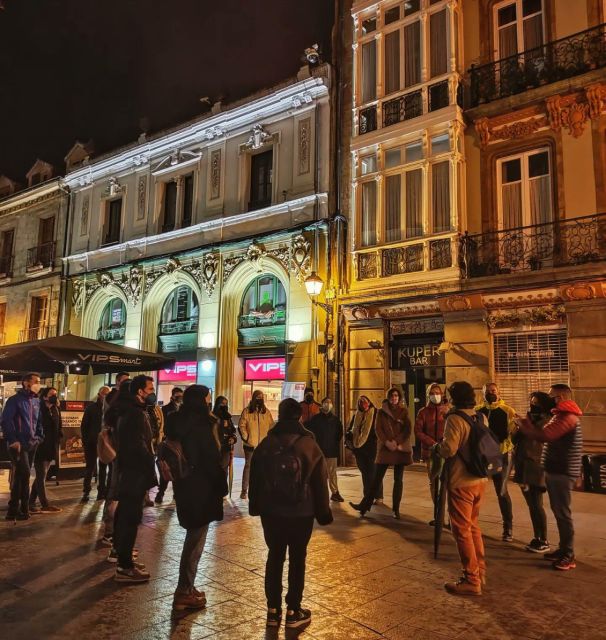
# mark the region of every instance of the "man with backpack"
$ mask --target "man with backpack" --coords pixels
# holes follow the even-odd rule
[[[306,550],[312,533],[314,518],[322,525],[329,525],[333,519],[329,504],[326,461],[312,434],[302,426],[300,421],[302,413],[300,405],[296,400],[288,398],[279,404],[278,422],[256,448],[251,459],[249,515],[261,517],[265,540],[268,548],[265,578],[265,590],[268,608],[267,627],[279,627],[282,619],[282,572],[287,548],[289,555],[289,561],[286,624],[286,628],[297,628],[311,623],[311,611],[300,608],[304,587]]]
[[[454,595],[480,596],[486,577],[486,570],[484,546],[478,520],[488,474],[493,472],[500,461],[500,453],[498,444],[491,434],[482,415],[475,412],[475,395],[473,387],[467,382],[459,381],[452,384],[448,389],[453,408],[447,415],[443,440],[434,446],[434,451],[443,458],[447,459],[446,478],[448,485],[448,507],[452,532],[456,543],[463,569],[463,576],[458,580],[444,585],[447,592]]]

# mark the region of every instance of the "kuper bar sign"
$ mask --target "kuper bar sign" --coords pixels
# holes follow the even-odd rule
[[[250,359],[245,360],[245,380],[249,381],[272,380],[284,380],[286,376],[286,359],[283,357],[268,358]]]
[[[444,353],[439,353],[439,348],[440,342],[411,342],[394,343],[391,348],[392,360],[392,369],[401,370],[430,367],[440,367],[445,365],[445,358]]]

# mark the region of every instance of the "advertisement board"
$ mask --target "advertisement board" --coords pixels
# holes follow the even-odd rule
[[[173,367],[168,369],[160,369],[158,373],[158,383],[169,382],[186,382],[196,383],[197,375],[197,361],[181,361],[175,363]]]
[[[304,392],[307,385],[303,382],[285,382],[282,384],[282,388],[281,399],[283,400],[286,398],[292,398],[301,403],[304,399]]]
[[[61,403],[61,412],[63,436],[59,449],[59,468],[78,467],[86,467],[84,450],[80,427],[84,411],[89,402],[81,401],[65,401]]]
[[[268,358],[245,359],[245,381],[251,381],[276,380],[284,380],[286,377],[286,357],[272,357]]]

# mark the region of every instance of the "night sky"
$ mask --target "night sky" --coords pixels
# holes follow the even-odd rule
[[[24,175],[38,157],[51,162],[62,174],[64,156],[76,139],[94,142],[96,155],[137,139],[142,118],[146,118],[151,133],[201,114],[205,108],[198,100],[204,96],[234,100],[296,74],[304,48],[318,42],[328,58],[334,1],[328,0],[2,0],[6,9],[0,11],[0,173],[24,183]]]

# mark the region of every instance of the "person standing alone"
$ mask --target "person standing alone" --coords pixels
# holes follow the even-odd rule
[[[107,465],[98,460],[97,448],[99,435],[102,427],[103,409],[105,398],[110,391],[109,386],[102,386],[99,390],[95,401],[87,406],[84,412],[81,423],[81,432],[85,455],[86,469],[83,484],[83,494],[81,502],[88,502],[91,489],[92,478],[98,463],[97,484],[97,500],[104,499],[107,493],[106,481],[107,477]]]
[[[341,421],[333,412],[333,404],[331,399],[327,397],[322,400],[320,412],[312,418],[307,427],[313,434],[326,459],[328,474],[328,480],[331,493],[331,500],[338,502],[343,502],[344,498],[339,494],[337,474],[337,467],[340,444],[343,436],[343,427]]]

